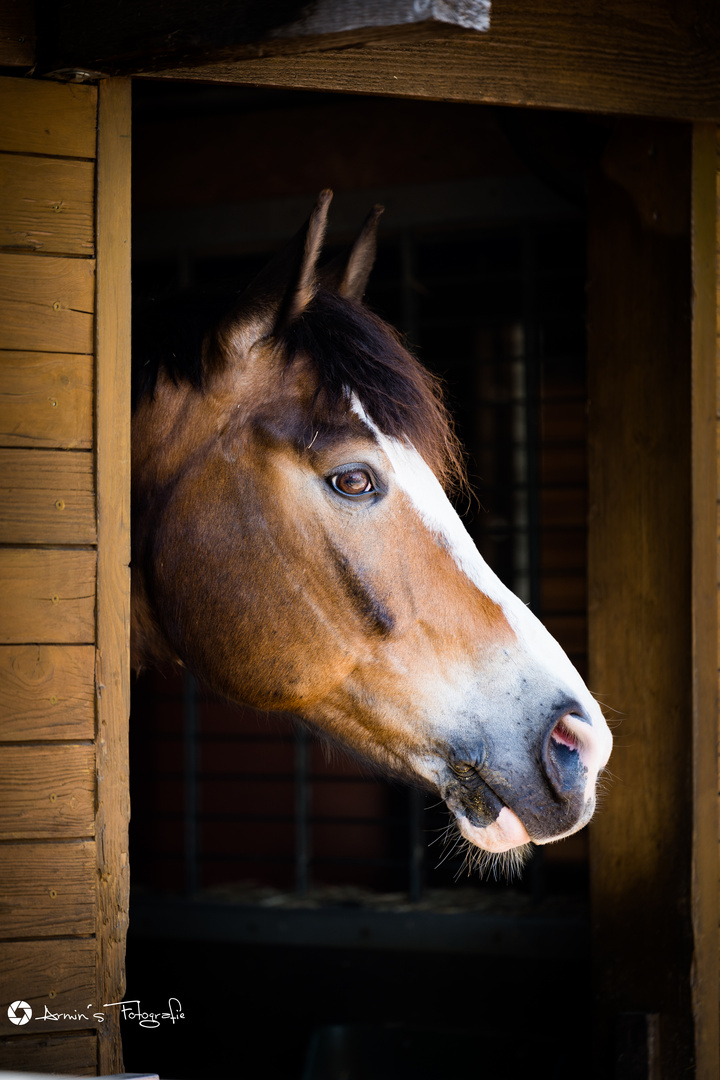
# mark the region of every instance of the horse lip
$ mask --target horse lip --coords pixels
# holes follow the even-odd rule
[[[469,762],[463,762],[459,765],[467,767],[464,775],[455,764],[449,765],[453,773],[454,782],[449,786],[445,799],[450,809],[456,814],[460,812],[470,820],[472,824],[479,824],[477,818],[487,818],[479,827],[483,827],[495,821],[504,807],[510,808],[507,803],[487,780],[481,767]],[[468,781],[474,786],[469,786]]]

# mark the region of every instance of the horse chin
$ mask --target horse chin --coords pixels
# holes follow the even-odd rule
[[[455,814],[459,829],[464,838],[477,847],[491,853],[502,853],[529,843],[531,839],[525,827],[513,811],[504,805],[496,820],[486,827],[474,826],[465,815]]]

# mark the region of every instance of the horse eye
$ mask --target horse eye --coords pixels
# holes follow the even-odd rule
[[[363,469],[354,469],[344,473],[336,474],[330,478],[330,483],[335,490],[346,496],[355,497],[374,493],[376,490],[370,473]]]

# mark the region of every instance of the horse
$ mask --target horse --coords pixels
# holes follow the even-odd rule
[[[597,780],[610,755],[612,739],[601,709],[562,649],[530,610],[497,578],[480,555],[448,497],[463,476],[463,460],[438,382],[407,350],[400,336],[361,302],[375,256],[379,207],[374,207],[348,253],[320,265],[331,192],[322,192],[305,226],[243,293],[194,309],[181,302],[145,336],[132,424],[132,647],[134,668],[165,661],[179,662],[224,698],[256,708],[293,714],[384,772],[429,790],[445,801],[460,837],[480,859],[522,860],[529,847],[569,836],[587,823],[595,810]]]

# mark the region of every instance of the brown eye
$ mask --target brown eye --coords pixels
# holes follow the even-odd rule
[[[369,472],[363,469],[354,469],[343,473],[337,474],[331,478],[331,483],[334,489],[343,495],[354,497],[374,493],[375,489],[372,478]]]

